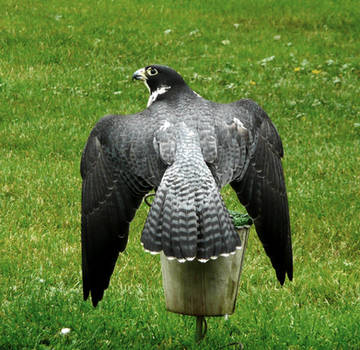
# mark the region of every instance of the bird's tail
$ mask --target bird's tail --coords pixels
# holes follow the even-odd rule
[[[153,254],[162,251],[169,258],[175,258],[181,261],[196,259],[203,262],[209,259],[214,259],[221,255],[226,256],[241,248],[241,243],[214,179],[209,169],[204,162],[200,168],[188,163],[184,164],[175,161],[165,172],[157,191],[146,221],[142,234],[141,241],[145,249]]]

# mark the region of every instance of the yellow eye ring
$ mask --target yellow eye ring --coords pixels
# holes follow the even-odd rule
[[[149,67],[146,71],[149,76],[153,76],[158,74],[158,70],[157,69],[153,67]]]

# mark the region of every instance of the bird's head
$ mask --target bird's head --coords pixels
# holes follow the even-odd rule
[[[136,71],[133,75],[133,79],[143,81],[149,90],[150,94],[148,105],[149,106],[155,101],[165,96],[168,92],[176,90],[180,88],[188,88],[188,87],[182,77],[176,71],[169,67],[160,65],[151,65],[140,69]]]

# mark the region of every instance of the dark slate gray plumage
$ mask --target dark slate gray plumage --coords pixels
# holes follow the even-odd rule
[[[264,111],[252,100],[242,100],[228,104],[220,104],[205,100],[191,90],[178,73],[165,66],[153,65],[134,72],[134,78],[145,82],[150,92],[148,108],[137,114],[124,116],[116,115],[106,116],[98,122],[92,131],[83,152],[81,163],[82,187],[82,262],[84,299],[91,295],[94,306],[102,299],[104,291],[107,287],[119,253],[126,248],[129,226],[145,194],[152,189],[156,189],[156,195],[144,226],[141,241],[145,249],[151,252],[164,251],[165,255],[182,261],[196,259],[202,261],[233,253],[241,244],[219,192],[224,185],[230,184],[254,221],[257,233],[276,271],[278,280],[283,284],[286,274],[292,279],[292,253],[288,204],[281,160],[283,153],[282,143],[276,129]]]

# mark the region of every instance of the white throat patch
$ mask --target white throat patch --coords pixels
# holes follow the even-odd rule
[[[147,106],[148,108],[158,97],[158,96],[163,94],[167,92],[172,87],[164,85],[155,90],[150,96],[148,101]]]

